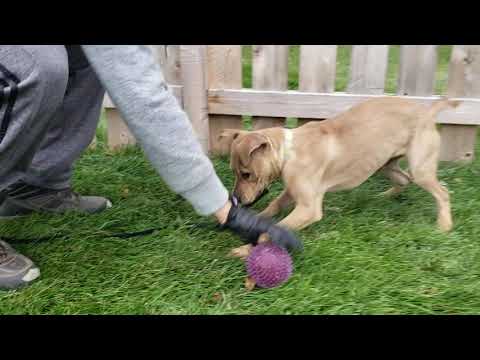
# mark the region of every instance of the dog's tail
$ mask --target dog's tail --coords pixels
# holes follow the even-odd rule
[[[447,98],[443,98],[433,103],[433,105],[428,109],[428,113],[429,117],[434,117],[440,112],[446,109],[451,108],[455,108],[459,106],[462,102],[463,101],[457,100],[451,100]]]

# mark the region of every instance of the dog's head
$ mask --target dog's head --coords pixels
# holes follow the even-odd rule
[[[251,132],[240,130],[224,130],[218,140],[225,145],[230,151],[230,164],[236,178],[233,193],[243,205],[249,205],[253,203],[263,195],[271,183],[279,177],[279,166],[275,152],[272,143],[266,135],[255,131]]]

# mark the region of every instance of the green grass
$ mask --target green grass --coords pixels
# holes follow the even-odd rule
[[[295,271],[289,282],[276,289],[247,292],[243,289],[244,268],[241,262],[225,257],[230,248],[240,245],[239,239],[227,232],[217,232],[211,227],[212,221],[195,215],[188,204],[169,190],[156,174],[138,149],[129,149],[117,155],[110,154],[104,147],[104,132],[102,126],[99,130],[100,145],[97,150],[87,152],[77,164],[74,181],[76,190],[82,193],[99,194],[109,197],[114,203],[112,210],[93,216],[74,215],[58,216],[36,215],[26,219],[0,223],[0,233],[9,237],[28,238],[59,234],[59,238],[37,243],[12,243],[18,250],[35,260],[42,270],[42,278],[21,291],[0,292],[0,314],[475,314],[480,312],[480,246],[478,242],[480,227],[478,180],[480,173],[480,159],[467,166],[441,166],[439,178],[448,184],[451,191],[455,228],[451,234],[440,234],[435,227],[435,204],[430,195],[412,185],[395,201],[374,196],[389,187],[387,181],[380,176],[375,176],[353,191],[329,194],[325,198],[325,219],[298,233],[305,245],[305,252],[294,257]],[[126,240],[108,237],[108,233],[140,230],[153,227],[163,228],[151,235]],[[214,159],[215,168],[227,187],[231,187],[233,178],[226,159]],[[255,207],[261,209],[280,192],[281,185],[275,184],[267,198],[261,200]],[[340,65],[339,74],[347,74]]]

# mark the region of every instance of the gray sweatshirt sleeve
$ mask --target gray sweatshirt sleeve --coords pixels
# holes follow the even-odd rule
[[[188,118],[167,86],[153,52],[148,46],[136,45],[83,45],[84,52],[110,96],[152,164],[169,187],[188,201],[200,215],[210,215],[222,207],[228,201],[228,192],[216,174],[210,160],[203,152]]]

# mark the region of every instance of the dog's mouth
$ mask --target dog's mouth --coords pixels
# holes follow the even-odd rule
[[[244,204],[245,207],[250,207],[252,206],[260,200],[269,192],[268,188],[265,188],[256,199],[251,202],[247,204]]]

